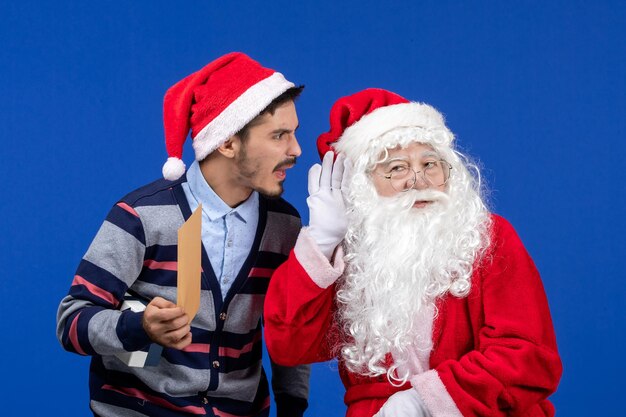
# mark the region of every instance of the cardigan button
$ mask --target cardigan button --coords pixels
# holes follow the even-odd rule
[[[215,369],[219,368],[220,364],[219,361],[215,360],[217,361],[213,361],[212,364],[213,368],[217,368]]]
[[[224,312],[221,312],[219,316],[220,320],[225,321],[227,316],[228,315]]]

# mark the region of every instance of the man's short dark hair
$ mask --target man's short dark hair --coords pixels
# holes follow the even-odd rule
[[[262,116],[268,113],[273,115],[278,107],[287,102],[291,101],[295,102],[300,95],[304,88],[304,84],[299,86],[290,88],[277,97],[257,116],[253,119],[236,134],[242,142],[246,141],[248,137],[250,129],[259,123]]]

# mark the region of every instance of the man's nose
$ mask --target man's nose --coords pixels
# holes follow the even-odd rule
[[[301,155],[302,151],[300,146],[295,135],[293,135],[291,140],[289,144],[288,153],[289,156],[298,157]]]

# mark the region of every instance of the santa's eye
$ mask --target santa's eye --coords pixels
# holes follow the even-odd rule
[[[437,167],[439,163],[438,162],[433,160],[434,161],[428,161],[424,162],[423,167],[426,170],[432,169]]]
[[[405,172],[409,170],[409,166],[406,164],[395,164],[388,167],[388,173],[401,173]]]

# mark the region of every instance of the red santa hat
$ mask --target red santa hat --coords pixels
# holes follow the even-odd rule
[[[436,143],[449,145],[453,137],[446,127],[443,116],[431,106],[423,103],[412,102],[392,92],[383,89],[369,88],[339,99],[334,104],[330,113],[330,130],[320,135],[317,141],[318,152],[321,158],[329,150],[345,153],[347,157],[355,161],[358,157],[367,153],[374,140],[395,129],[416,127],[426,130],[438,130],[445,135],[438,135]],[[421,138],[415,138],[422,142],[430,142],[430,134]]]
[[[178,179],[185,171],[185,166],[182,160],[183,145],[190,131],[196,160],[200,161],[220,146],[230,137],[238,132],[263,111],[272,101],[294,85],[280,73],[262,66],[243,53],[233,52],[219,58],[175,84],[167,92],[164,99],[164,122],[166,149],[169,157],[163,168],[163,176],[170,180]]]

